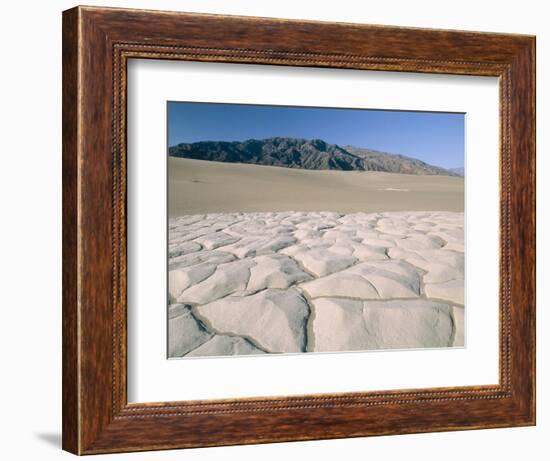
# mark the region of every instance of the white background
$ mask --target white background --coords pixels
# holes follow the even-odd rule
[[[128,399],[133,402],[140,402],[344,392],[467,385],[488,385],[498,383],[498,296],[499,172],[498,149],[499,90],[497,77],[482,77],[268,66],[166,61],[135,60],[128,65],[128,323]],[[423,350],[362,352],[338,354],[303,354],[201,359],[166,360],[166,209],[166,122],[166,104],[167,100],[231,102],[287,105],[445,111],[465,113],[466,151],[466,348]],[[224,380],[211,378],[224,375]]]
[[[60,452],[61,397],[61,11],[75,4],[69,1],[10,2],[3,5],[0,28],[3,55],[0,92],[1,137],[0,191],[2,216],[0,245],[2,308],[1,332],[2,364],[1,456],[6,459],[69,459],[71,455]],[[317,459],[357,459],[462,460],[484,457],[502,460],[547,460],[550,431],[549,365],[550,341],[544,334],[548,332],[548,282],[548,248],[542,234],[550,235],[550,221],[543,212],[550,198],[550,181],[542,182],[542,177],[550,174],[548,160],[541,154],[549,149],[550,136],[541,128],[550,126],[548,89],[544,84],[550,77],[550,34],[545,2],[533,0],[444,3],[437,1],[411,1],[360,2],[356,0],[324,1],[268,0],[127,1],[109,0],[110,6],[119,6],[354,22],[536,34],[538,67],[537,109],[538,115],[538,268],[538,423],[536,427],[294,443],[118,455],[116,459],[240,460]],[[89,0],[87,4],[102,4]]]

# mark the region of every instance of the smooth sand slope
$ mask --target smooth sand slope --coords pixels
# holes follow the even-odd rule
[[[392,174],[394,173],[350,171],[306,170],[254,165],[225,163],[168,157],[169,191],[169,216],[178,216],[202,213],[251,212],[264,211],[316,211],[329,210],[341,213],[403,211],[464,211],[464,179],[459,177]]]

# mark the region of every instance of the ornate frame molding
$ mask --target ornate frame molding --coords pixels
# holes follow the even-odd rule
[[[63,15],[63,267],[63,447],[78,454],[233,444],[526,425],[534,424],[535,328],[534,254],[535,249],[534,38],[525,36],[294,21],[101,8],[76,7]],[[134,58],[204,61],[496,76],[500,79],[501,250],[500,267],[500,383],[496,386],[476,386],[408,391],[353,393],[271,398],[127,404],[126,390],[126,63]],[[338,39],[320,39],[311,44],[308,34]],[[206,31],[192,34],[184,31],[195,28]]]

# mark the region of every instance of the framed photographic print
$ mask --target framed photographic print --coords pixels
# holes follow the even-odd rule
[[[84,454],[529,425],[535,424],[535,39],[527,36],[87,7],[77,7],[63,13],[63,447],[70,452]]]

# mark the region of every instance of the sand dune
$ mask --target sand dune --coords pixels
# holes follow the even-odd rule
[[[200,213],[276,211],[316,211],[329,210],[342,213],[402,211],[464,211],[464,179],[459,177],[396,174],[392,173],[353,171],[306,170],[256,165],[225,163],[169,157],[168,162],[169,192],[168,209],[170,217]]]

